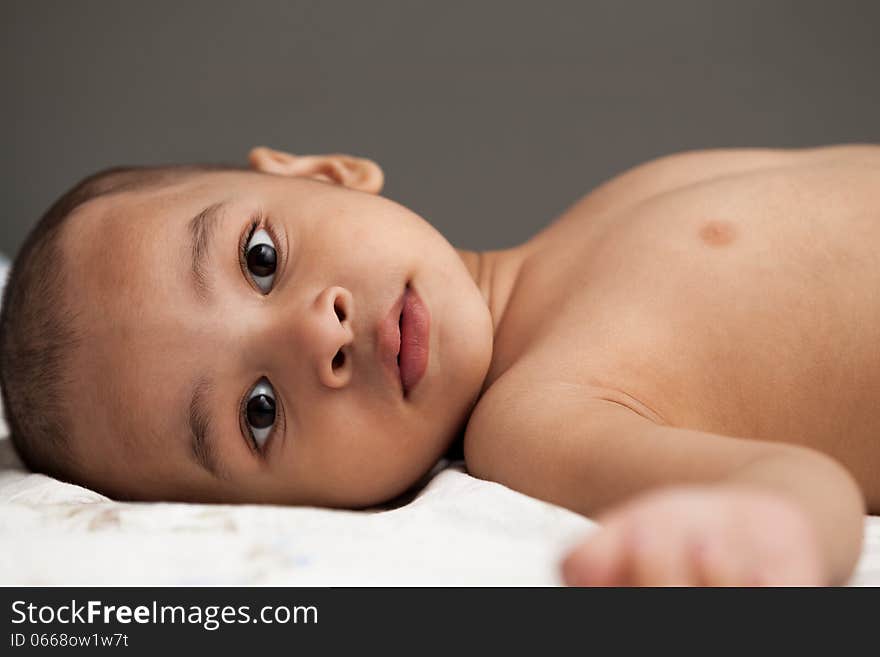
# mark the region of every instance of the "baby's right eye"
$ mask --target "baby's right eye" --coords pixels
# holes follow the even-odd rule
[[[267,294],[272,288],[277,264],[277,252],[271,237],[266,230],[261,228],[255,231],[245,247],[245,254],[246,266],[254,281],[263,293]]]

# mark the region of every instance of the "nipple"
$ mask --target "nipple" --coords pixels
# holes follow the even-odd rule
[[[723,247],[732,243],[735,239],[736,235],[736,231],[733,225],[729,222],[718,220],[710,220],[703,224],[699,231],[699,238],[708,245],[714,247]]]

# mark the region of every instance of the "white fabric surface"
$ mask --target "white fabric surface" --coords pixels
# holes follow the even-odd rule
[[[393,510],[356,512],[297,507],[114,502],[92,491],[22,470],[8,440],[0,439],[0,584],[33,585],[197,585],[230,584],[336,586],[356,585],[559,585],[557,562],[566,549],[596,527],[592,522],[566,510],[520,494],[500,485],[478,480],[453,467],[440,471],[412,502]],[[867,517],[863,555],[851,584],[880,586],[880,517]]]
[[[590,521],[569,511],[522,495],[498,484],[475,479],[456,466],[441,470],[409,504],[388,510],[354,512],[297,507],[116,502],[90,490],[24,471],[0,422],[0,585],[195,585],[232,584],[337,586],[344,585],[551,585],[560,583],[557,567],[561,555],[596,526]],[[852,583],[856,585],[880,585],[880,517],[866,518],[866,538],[862,557]],[[0,282],[6,279],[0,261]]]
[[[557,565],[561,553],[592,526],[591,522],[569,511],[524,496],[500,485],[478,480],[453,467],[439,472],[412,502],[392,510],[355,512],[299,507],[114,502],[92,491],[21,470],[7,439],[0,444],[0,584],[39,585],[55,584],[160,585],[262,584],[268,585],[550,585],[559,583]]]

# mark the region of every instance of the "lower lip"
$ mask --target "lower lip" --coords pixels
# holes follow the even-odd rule
[[[415,291],[411,288],[407,288],[404,301],[400,325],[401,339],[399,357],[399,368],[405,396],[409,394],[423,376],[427,368],[429,351],[429,341],[430,315],[427,307]]]

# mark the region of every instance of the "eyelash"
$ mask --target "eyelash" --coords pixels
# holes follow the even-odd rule
[[[262,210],[258,208],[240,239],[238,251],[239,255],[239,265],[243,275],[253,287],[247,268],[247,247],[255,232],[261,228],[265,229],[278,249],[279,242],[272,226],[266,218]],[[263,377],[260,377],[245,391],[239,402],[238,409],[238,417],[244,433],[249,439],[249,446],[252,452],[263,457],[272,443],[283,415],[283,410],[280,404],[276,403],[276,421],[262,449],[257,446],[256,441],[247,424],[246,409],[248,397],[253,389]]]
[[[249,438],[248,444],[252,452],[264,458],[266,453],[273,441],[280,422],[282,421],[283,411],[280,404],[276,403],[276,420],[268,437],[261,450],[247,425],[246,408],[249,396],[254,387],[258,384],[263,377],[260,377],[246,390],[239,403],[238,414],[239,422],[245,435]]]
[[[243,275],[250,285],[254,287],[247,268],[247,248],[250,241],[254,234],[261,228],[267,232],[275,245],[279,260],[278,259],[277,271],[281,270],[281,261],[280,244],[275,231],[272,225],[268,220],[260,208],[253,215],[247,228],[242,234],[239,242],[238,255],[239,265]],[[260,292],[261,295],[268,296],[272,290],[264,295]]]

